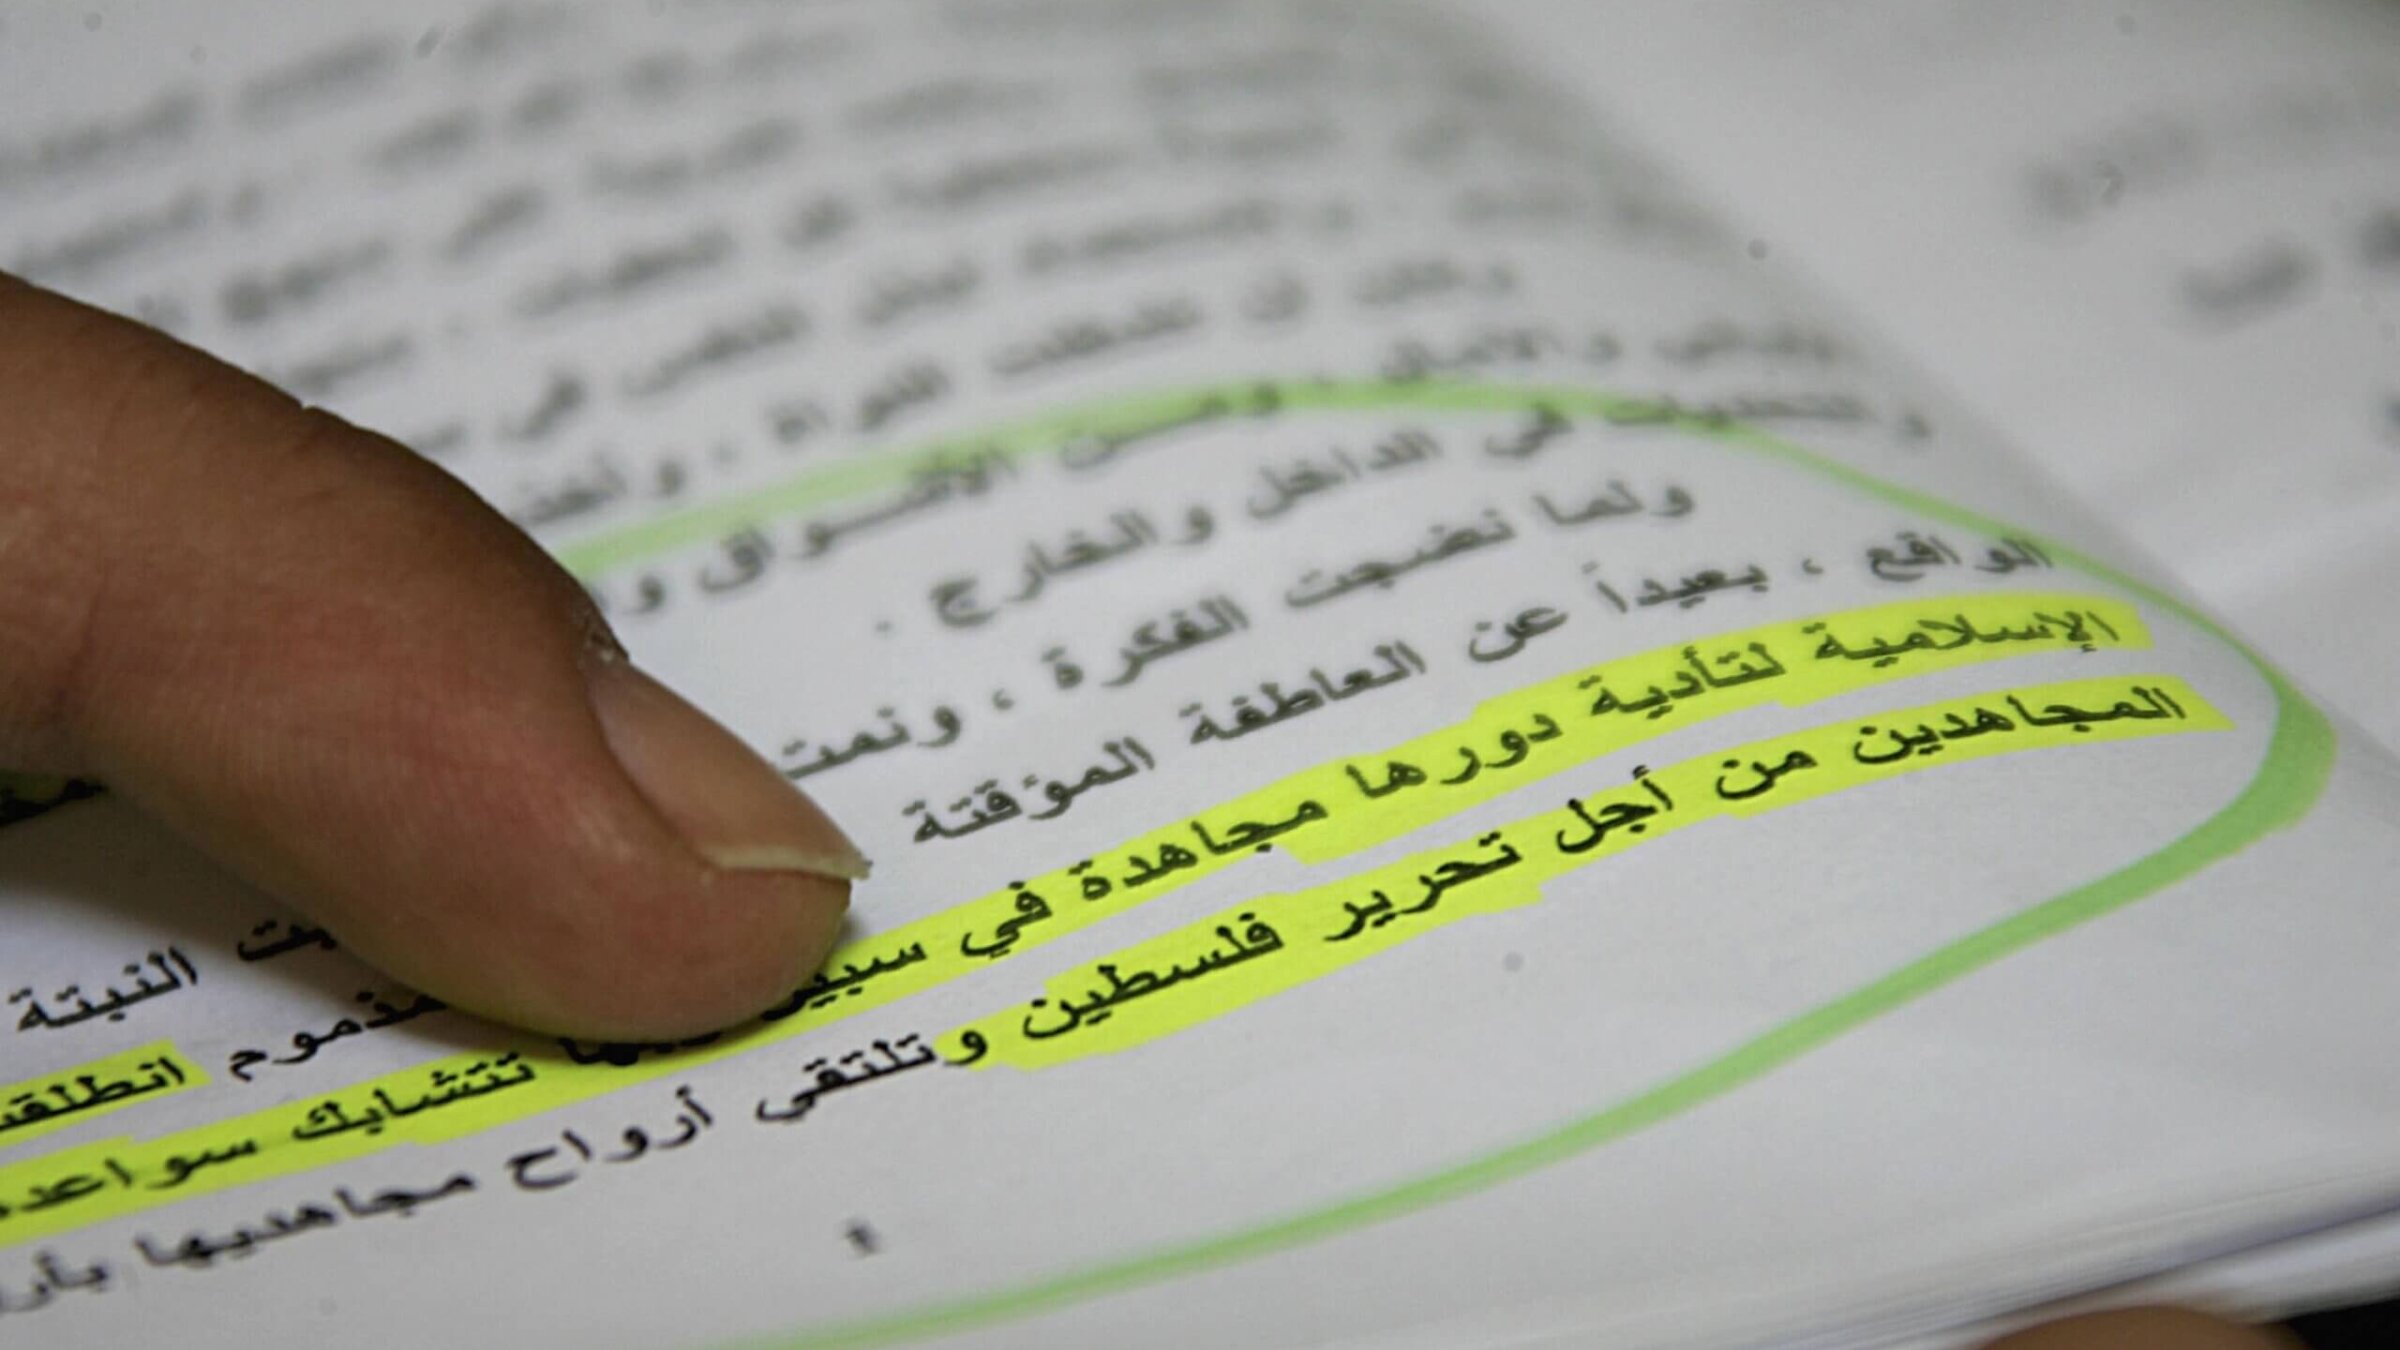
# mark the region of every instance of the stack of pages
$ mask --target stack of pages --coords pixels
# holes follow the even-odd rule
[[[634,656],[781,764],[876,860],[827,968],[743,1026],[671,1045],[551,1040],[483,1023],[391,981],[104,792],[20,781],[0,841],[0,1344],[792,1346],[920,1344],[1390,1346],[1957,1344],[2063,1299],[2170,1293],[2254,1312],[2370,1292],[2400,1269],[2400,1088],[2388,1031],[2400,1017],[2400,758],[2385,570],[2400,504],[2400,18],[2365,7],[1790,15],[1786,9],[864,1],[776,6],[124,6],[11,13],[0,28],[0,268],[149,321],[403,442],[468,481],[585,582]]]

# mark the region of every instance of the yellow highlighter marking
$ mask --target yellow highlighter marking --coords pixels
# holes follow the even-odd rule
[[[1464,720],[1381,751],[1327,761],[1111,850],[837,949],[824,972],[741,1033],[654,1057],[644,1052],[594,1063],[532,1048],[456,1055],[325,1094],[148,1140],[114,1138],[0,1168],[0,1245],[26,1241],[195,1196],[362,1157],[402,1143],[431,1143],[472,1134],[787,1039],[962,977],[1181,888],[1271,846],[1316,864],[1397,838],[1492,797],[1662,735],[1680,725],[1767,704],[1800,705],[1921,673],[2034,652],[2147,648],[2149,635],[2131,604],[2092,595],[2004,592],[1906,601],[1747,629],[1588,667],[1485,702]],[[1069,1057],[985,1032],[993,1061],[1031,1064]],[[2189,710],[2176,729],[2195,729],[2214,714],[2178,681],[2146,678]],[[1531,901],[1537,882],[1478,885],[1478,906]],[[1077,1046],[1113,1046],[1147,1021],[1129,1016],[1074,1039]],[[1286,895],[1243,907],[1271,924],[1299,899]],[[2110,740],[2139,731],[2099,721],[2068,738]],[[1690,764],[1653,777],[1681,801]],[[1796,781],[1773,794],[1778,805],[1827,788]],[[1398,939],[1380,930],[1353,940],[1364,954]],[[971,1058],[963,1037],[976,1023],[945,1043],[950,1059]],[[1445,894],[1438,923],[1469,911]],[[1261,968],[1259,995],[1290,982]],[[1400,764],[1422,765],[1423,780],[1403,783]],[[2011,747],[2052,742],[2018,731]],[[1945,759],[1971,757],[1965,742],[1947,747]],[[1704,814],[1745,814],[1730,800]]]
[[[204,1071],[164,1039],[105,1058],[0,1087],[0,1150],[143,1100],[184,1091],[210,1081]]]
[[[1516,788],[1656,738],[1689,723],[1771,704],[1795,707],[1914,675],[2043,651],[2147,648],[2150,636],[2131,604],[2090,595],[2004,592],[1907,601],[1741,630],[1588,667],[1488,700],[1459,722],[1380,751],[1327,761],[1108,851],[838,949],[816,984],[797,992],[786,1012],[798,1026],[824,1025],[963,976],[998,958],[1042,945],[1211,875],[1271,844],[1312,865],[1385,843]],[[1416,765],[1440,790],[1403,792],[1390,765]]]
[[[337,1091],[142,1142],[121,1138],[97,1141],[0,1170],[0,1242],[47,1235],[201,1194],[375,1153],[398,1143],[431,1143],[470,1134],[622,1085],[622,1080],[591,1080],[550,1096],[526,1090],[543,1084],[550,1068],[515,1054],[457,1057],[402,1071]]]
[[[1466,840],[1421,852],[1342,882],[1254,899],[1049,979],[1043,997],[957,1029],[935,1043],[955,1063],[1041,1068],[1133,1047],[1186,1029],[1357,963],[1460,919],[1533,903],[1550,880],[1703,821],[1780,809],[1938,765],[2042,748],[2230,728],[2231,723],[2181,680],[2150,675],[2059,683],[1969,696],[1781,735],[1677,763]]]

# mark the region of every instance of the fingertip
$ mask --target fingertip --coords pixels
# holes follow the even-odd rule
[[[622,658],[578,582],[460,482],[393,442],[301,405],[256,379],[137,325],[0,276],[0,432],[12,455],[0,550],[19,582],[0,602],[0,753],[16,766],[98,776],[252,882],[308,913],[357,955],[447,1003],[550,1032],[617,1039],[676,1038],[734,1023],[790,995],[831,948],[863,859],[825,813],[733,734]]]
[[[815,803],[724,727],[615,653],[586,654],[560,680],[548,661],[535,661],[526,679],[557,696],[525,693],[500,711],[422,696],[409,720],[383,729],[399,770],[375,774],[354,761],[315,761],[305,773],[327,785],[322,794],[280,794],[265,827],[247,831],[252,848],[283,859],[307,833],[354,840],[351,848],[308,849],[294,899],[357,940],[358,954],[466,1010],[547,1033],[619,1041],[670,1041],[731,1026],[790,996],[818,967],[839,936],[861,857]]]
[[[855,880],[866,876],[869,862],[812,799],[736,737],[677,694],[611,650],[597,650],[586,663],[590,698],[605,741],[635,787],[697,854],[718,869],[730,872],[791,872]]]
[[[571,939],[527,941],[488,966],[458,1006],[497,1020],[561,1036],[628,1042],[670,1042],[731,1027],[789,999],[813,975],[840,936],[851,883],[819,874],[712,871],[668,891],[613,905],[602,919]]]

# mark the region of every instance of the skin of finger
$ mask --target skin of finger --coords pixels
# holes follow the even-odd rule
[[[583,669],[605,637],[580,588],[467,490],[405,449],[296,404],[248,377],[132,325],[33,291],[0,288],[0,448],[12,470],[0,564],[19,564],[35,595],[0,611],[0,651],[22,675],[0,691],[0,747],[16,765],[95,773],[248,877],[330,924],[362,958],[464,1007],[541,1029],[636,1039],[686,1034],[737,1020],[797,985],[830,945],[847,891],[839,882],[795,873],[724,873],[706,865],[628,782],[609,752],[585,695]]]
[[[2137,1308],[2079,1315],[2014,1333],[1991,1343],[1986,1350],[2303,1350],[2301,1341],[2280,1329],[2245,1325],[2182,1308]]]

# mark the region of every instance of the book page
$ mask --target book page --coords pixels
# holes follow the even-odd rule
[[[2380,611],[2400,550],[2400,157],[2400,12],[2384,4],[1872,5],[1828,9],[1741,3],[1594,6],[1538,3],[1492,11],[1529,59],[1556,71],[1624,127],[1662,149],[1791,268],[1822,278],[1851,310],[1898,340],[2055,476],[2387,744],[2400,744],[2400,705],[2385,674],[2400,662],[2400,635],[2353,617]]]
[[[12,13],[0,59],[0,259],[40,280],[143,316],[411,445],[468,480],[587,583],[636,657],[774,758],[876,859],[826,971],[741,1027],[672,1045],[596,1044],[511,1034],[393,984],[103,794],[0,830],[0,1336],[54,1346],[493,1343],[719,1347],[890,1344],[1705,1344],[1925,1334],[2393,1205],[2400,1083],[2373,1071],[2393,1013],[2400,772],[1894,359],[1470,29],[1393,7],[1033,3],[504,8],[411,15],[337,7]]]
[[[2050,474],[2108,509],[2111,521],[2387,745],[2400,741],[2400,710],[2383,675],[2400,653],[2375,615],[2393,562],[2394,458],[2400,439],[2389,182],[2400,169],[2400,33],[2387,6],[2354,3],[2272,11],[2237,5],[1847,7],[1823,12],[1736,3],[1596,7],[1538,2],[1490,12],[1520,52],[1656,145],[1673,148],[1679,167],[1772,241],[1778,260],[1837,289],[1849,310],[1898,335]],[[2400,1224],[2279,1247],[2257,1271],[2221,1261],[2146,1297],[2212,1296],[2256,1316],[2324,1302],[2328,1288],[2387,1289],[2400,1265]],[[1599,47],[1625,54],[1602,75],[1578,56]]]

